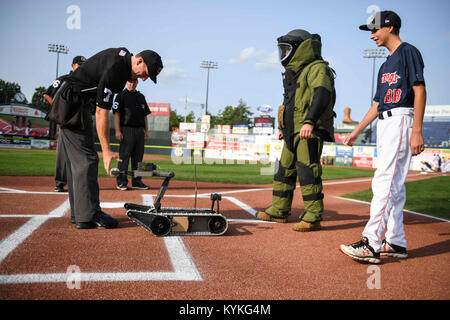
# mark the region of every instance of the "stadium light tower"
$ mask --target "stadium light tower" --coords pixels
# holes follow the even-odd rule
[[[67,54],[69,50],[69,47],[64,45],[50,44],[48,44],[48,51],[51,52],[55,52],[57,53],[57,57],[56,74],[56,78],[58,78],[58,74],[59,58],[59,54]]]
[[[207,70],[207,83],[206,98],[205,111],[205,115],[207,114],[208,104],[208,99],[209,81],[209,73],[210,69],[218,69],[218,64],[217,62],[209,61],[202,61],[200,65],[201,68],[206,68]]]
[[[384,48],[381,48],[377,49],[368,49],[364,50],[363,58],[369,58],[373,59],[373,66],[372,79],[371,94],[370,101],[370,105],[371,107],[373,103],[374,93],[375,71],[375,64],[376,58],[384,58],[387,56]],[[370,123],[370,128],[369,143],[372,143],[372,123]]]

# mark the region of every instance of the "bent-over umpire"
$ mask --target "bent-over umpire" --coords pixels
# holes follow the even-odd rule
[[[140,78],[144,81],[150,77],[156,84],[156,77],[163,68],[161,57],[154,51],[146,50],[134,56],[124,47],[103,50],[86,60],[77,70],[70,74],[66,81],[56,95],[51,109],[58,113],[54,116],[62,125],[60,132],[62,145],[67,161],[67,171],[70,205],[78,229],[105,228],[116,228],[119,221],[101,211],[99,197],[98,170],[99,158],[94,146],[93,121],[92,117],[94,113],[98,137],[100,142],[105,170],[109,172],[111,161],[118,158],[117,154],[111,151],[109,143],[109,119],[108,115],[111,109],[114,94],[122,91],[127,80]],[[75,109],[79,114],[72,114]]]

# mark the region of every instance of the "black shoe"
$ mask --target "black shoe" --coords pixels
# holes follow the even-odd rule
[[[133,189],[146,190],[151,189],[141,181],[135,181],[137,182],[132,183],[132,187]]]
[[[54,190],[57,192],[66,192],[68,191],[64,189],[64,185],[57,185],[59,186],[55,186]]]
[[[124,191],[129,190],[129,187],[125,184],[119,184],[117,187],[118,190]]]
[[[76,224],[76,222],[75,217],[71,215],[70,220],[70,221],[72,224]]]
[[[99,228],[103,228],[107,229],[116,228],[118,224],[118,221],[107,214],[102,212],[100,212],[94,216],[93,220],[89,222],[80,222],[76,223],[76,228],[79,229],[88,229]]]

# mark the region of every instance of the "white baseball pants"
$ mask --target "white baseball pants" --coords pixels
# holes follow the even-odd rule
[[[377,126],[377,139],[378,165],[372,181],[372,186],[373,196],[370,209],[370,218],[363,232],[363,237],[367,237],[370,244],[376,252],[381,251],[382,241],[383,234],[389,243],[407,248],[403,223],[403,210],[406,200],[406,189],[404,184],[409,170],[411,158],[410,140],[413,122],[413,108],[397,108],[390,111],[391,116],[387,117],[386,112],[382,113],[386,116],[378,121]]]

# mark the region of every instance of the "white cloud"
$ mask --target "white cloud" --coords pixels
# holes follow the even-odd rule
[[[238,58],[230,58],[228,61],[229,64],[235,64],[243,62],[251,58],[262,55],[266,51],[262,50],[256,50],[255,48],[251,47],[247,48],[244,48],[241,52]]]
[[[276,50],[270,54],[264,59],[261,61],[255,63],[255,70],[258,71],[263,71],[282,70],[282,67],[280,63],[277,50]]]
[[[179,80],[186,79],[188,76],[187,72],[183,69],[179,67],[180,61],[175,59],[169,59],[164,61],[163,60],[164,67],[160,74],[158,75],[158,79],[171,80]]]

